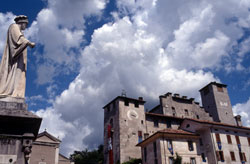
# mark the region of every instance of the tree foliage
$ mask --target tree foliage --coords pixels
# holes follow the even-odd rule
[[[182,157],[177,154],[179,153],[176,153],[176,158],[174,158],[173,163],[176,164],[181,164],[182,162]]]
[[[70,159],[76,163],[74,164],[102,164],[103,162],[103,145],[99,145],[98,149],[96,150],[88,151],[90,150],[86,149],[83,151],[74,151],[74,153],[70,155]]]
[[[141,164],[142,162],[142,160],[140,159],[132,159],[128,161],[123,163],[124,164]]]

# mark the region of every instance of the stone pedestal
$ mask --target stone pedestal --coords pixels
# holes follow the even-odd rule
[[[38,133],[42,119],[31,112],[27,110],[27,105],[24,101],[20,100],[14,101],[4,101],[0,99],[0,164],[27,164],[29,159],[29,156],[31,152],[32,144],[38,134]]]

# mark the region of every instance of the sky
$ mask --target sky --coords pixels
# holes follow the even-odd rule
[[[132,98],[143,97],[147,102],[145,108],[150,109],[159,103],[159,96],[168,92],[177,93],[200,100],[199,90],[210,82],[215,81],[228,85],[228,90],[234,114],[240,114],[244,125],[250,127],[250,38],[250,0],[227,0],[227,2],[214,0],[180,0],[176,1],[168,0],[35,0],[9,0],[0,2],[0,57],[5,47],[7,29],[17,15],[28,15],[30,23],[24,33],[25,37],[36,43],[36,47],[32,49],[28,48],[28,64],[26,88],[26,101],[28,105],[28,109],[43,118],[40,131],[45,130],[62,140],[60,151],[67,156],[75,150],[93,149],[103,142],[103,111],[102,107],[125,90],[127,96]]]

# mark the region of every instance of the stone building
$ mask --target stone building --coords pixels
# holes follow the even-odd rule
[[[50,134],[46,131],[45,131],[37,135],[36,139],[33,143],[32,147],[32,151],[30,159],[30,163],[33,164],[72,164],[72,162],[66,157],[59,153],[59,150],[61,141],[57,138]]]
[[[211,82],[200,90],[203,108],[193,98],[189,98],[175,94],[169,93],[159,96],[160,104],[148,112],[145,112],[144,107],[145,102],[142,97],[135,99],[119,96],[103,107],[104,109],[104,163],[108,164],[110,159],[115,163],[122,163],[132,158],[142,158],[143,164],[171,164],[177,153],[182,157],[183,163],[189,163],[193,164],[206,163],[212,164],[221,163],[249,163],[250,153],[250,128],[243,127],[239,116],[233,116],[232,109],[226,86],[226,85],[214,82]],[[108,126],[111,126],[110,135],[108,135]]]

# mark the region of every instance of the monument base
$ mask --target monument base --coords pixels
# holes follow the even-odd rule
[[[17,164],[28,164],[29,155],[31,152],[32,142],[34,141],[38,134],[42,119],[31,112],[27,110],[27,105],[23,102],[3,101],[0,98],[0,163]]]

